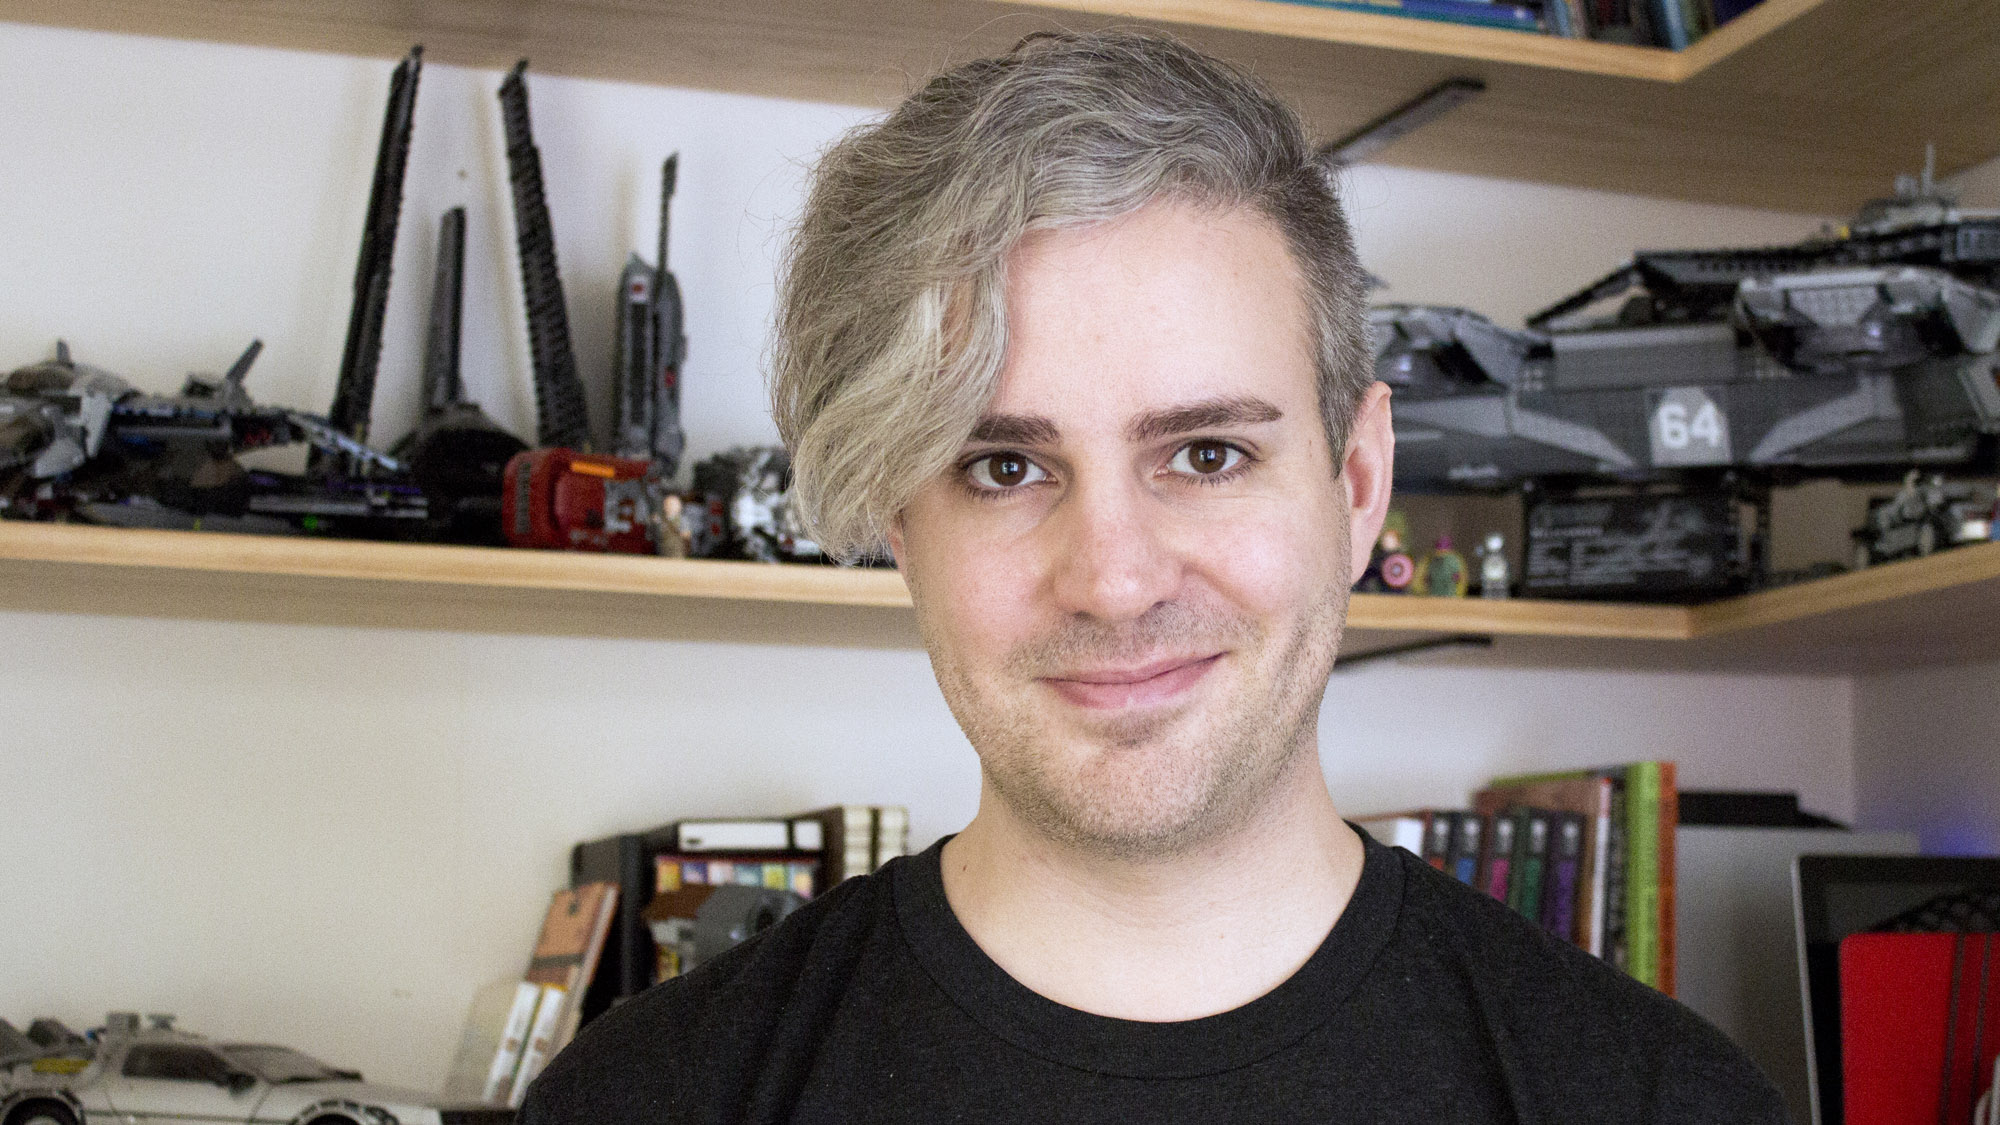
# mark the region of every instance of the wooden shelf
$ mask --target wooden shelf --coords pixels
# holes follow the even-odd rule
[[[0,609],[388,628],[913,648],[920,643],[901,577],[893,571],[233,535],[0,522]],[[1691,608],[1520,600],[1492,601],[1357,595],[1351,606],[1345,651],[1350,655],[1444,635],[1494,637],[1490,651],[1445,650],[1424,660],[1451,663],[1831,673],[1991,659],[2000,622],[2000,544],[1984,545]]]
[[[1980,0],[1770,0],[1682,53],[1627,47],[1260,0],[821,0],[731,0],[256,0],[0,0],[0,20],[393,58],[420,40],[433,60],[495,69],[529,56],[538,71],[876,106],[891,105],[941,64],[1002,50],[1030,31],[1138,22],[1165,27],[1258,71],[1298,105],[1320,137],[1339,137],[1448,76],[1472,76],[1488,83],[1486,94],[1385,150],[1382,163],[1844,217],[1920,162],[1923,142],[1935,141],[1942,172],[1961,170],[2000,152],[2000,70],[2000,6]]]

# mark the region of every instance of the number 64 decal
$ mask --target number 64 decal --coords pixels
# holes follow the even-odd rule
[[[1727,416],[1722,407],[1701,387],[1681,387],[1659,391],[1651,412],[1649,428],[1652,459],[1655,465],[1709,465],[1730,463],[1731,446]]]

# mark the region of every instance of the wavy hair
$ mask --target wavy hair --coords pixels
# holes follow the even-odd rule
[[[1008,255],[1029,232],[1113,220],[1168,196],[1220,208],[1253,207],[1279,228],[1300,271],[1315,336],[1319,403],[1337,467],[1360,395],[1374,376],[1365,345],[1362,274],[1331,177],[1315,156],[1297,115],[1254,76],[1160,33],[1124,31],[1030,36],[1006,55],[972,62],[935,77],[881,121],[858,128],[829,148],[816,168],[781,278],[771,381],[773,415],[793,458],[795,506],[818,543],[841,559],[882,551],[887,529],[923,484],[948,467],[992,397],[1006,347],[1004,268]]]

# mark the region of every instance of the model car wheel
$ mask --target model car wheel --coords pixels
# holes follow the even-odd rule
[[[79,1125],[76,1116],[65,1106],[56,1102],[30,1102],[16,1108],[6,1116],[5,1125]]]
[[[330,1115],[313,1116],[305,1125],[359,1125],[352,1118],[342,1115]]]

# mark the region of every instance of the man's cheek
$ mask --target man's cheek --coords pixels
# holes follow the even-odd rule
[[[1213,521],[1191,538],[1183,549],[1193,569],[1208,576],[1209,582],[1241,609],[1262,614],[1279,611],[1299,601],[1310,586],[1326,581],[1333,572],[1331,560],[1338,545],[1331,540],[1321,545],[1316,537],[1301,535],[1299,509],[1277,510],[1243,511],[1224,521]]]

